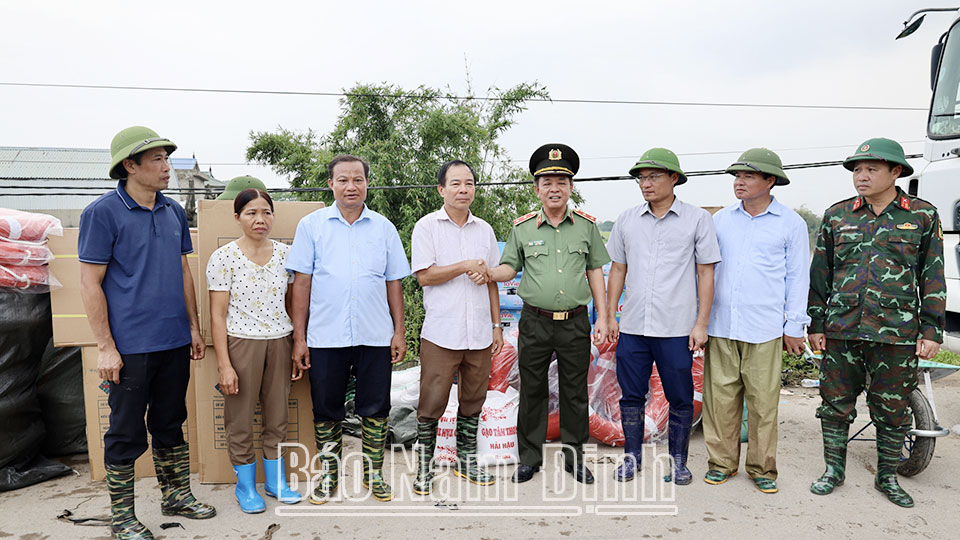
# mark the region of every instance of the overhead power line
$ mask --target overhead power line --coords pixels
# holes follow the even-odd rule
[[[927,111],[928,107],[903,107],[840,105],[715,102],[671,101],[605,99],[552,98],[511,98],[484,96],[429,96],[418,94],[396,94],[274,90],[172,87],[51,83],[9,82],[0,82],[0,86],[13,87],[138,91],[263,95],[338,97],[385,97],[422,100],[481,101],[513,101],[581,104],[668,106],[710,107],[733,108],[765,108],[878,111]]]
[[[76,164],[95,165],[99,162],[66,160],[36,160],[14,159],[0,159],[0,163],[35,164]],[[777,148],[776,152],[804,151],[843,148],[853,148],[854,144],[846,145],[815,146],[787,148]],[[678,153],[678,157],[739,154],[744,150],[736,150]],[[197,162],[205,167],[220,166],[268,166],[257,163],[247,162]],[[595,160],[636,159],[639,154],[611,156],[581,156],[580,161]],[[499,160],[498,162],[510,163],[528,163],[526,159]],[[909,141],[901,141],[903,145],[924,142],[924,140],[911,140]],[[483,163],[491,163],[495,161],[486,161]]]
[[[0,189],[28,189],[39,190],[68,189],[72,192],[59,192],[3,193],[3,196],[44,196],[89,195],[83,192],[95,190],[99,192],[88,194],[92,196],[107,191],[104,187],[88,186],[52,186],[0,185]],[[162,191],[166,194],[176,195],[197,194],[220,194],[223,190],[203,188],[176,188]],[[783,170],[792,170],[828,167],[842,165],[843,160],[784,165]],[[436,188],[436,184],[427,184],[411,185],[376,185],[368,186],[368,190],[429,189]],[[606,176],[575,178],[575,183],[635,180],[632,176]],[[267,188],[269,193],[296,193],[329,192],[331,188]],[[519,181],[478,183],[476,187],[489,187],[531,184],[532,180]],[[685,172],[686,177],[719,175],[726,174],[724,169]],[[904,156],[908,159],[920,158],[923,154],[911,154]]]

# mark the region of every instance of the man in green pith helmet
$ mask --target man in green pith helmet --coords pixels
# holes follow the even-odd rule
[[[548,403],[548,369],[553,353],[557,355],[559,375],[559,396],[561,440],[564,444],[564,467],[579,483],[594,483],[592,472],[583,464],[582,447],[588,440],[588,410],[587,379],[591,339],[591,329],[586,307],[592,296],[595,306],[605,306],[605,297],[602,266],[610,260],[594,218],[585,212],[567,206],[573,187],[573,178],[579,167],[579,156],[567,145],[552,143],[540,147],[532,154],[529,165],[534,179],[534,189],[542,204],[542,208],[515,219],[498,266],[488,273],[491,280],[499,282],[512,280],[520,270],[525,271],[518,292],[524,302],[519,327],[518,360],[521,382],[517,429],[520,464],[515,471],[512,481],[519,483],[529,481],[542,465],[542,445],[546,439]],[[595,343],[604,343],[607,333],[608,318],[605,310],[600,310],[593,334]]]
[[[178,203],[159,192],[167,188],[172,170],[168,158],[177,146],[147,127],[136,126],[120,131],[111,142],[112,159],[109,174],[118,181],[117,188],[88,205],[81,215],[78,244],[82,300],[98,347],[98,373],[109,386],[110,426],[104,437],[104,456],[107,484],[111,500],[111,531],[116,538],[127,540],[153,539],[153,535],[134,514],[134,461],[148,448],[148,430],[161,495],[161,513],[199,519],[214,517],[215,508],[197,501],[190,490],[189,449],[181,428],[187,417],[185,396],[190,374],[190,359],[201,360],[206,350],[200,333],[193,280],[186,256],[193,251],[185,211]]]
[[[250,176],[239,176],[230,180],[224,190],[216,199],[219,200],[234,200],[239,193],[245,189],[253,188],[259,190],[266,191],[266,188],[262,181],[257,178]]]
[[[722,484],[737,473],[740,461],[742,408],[745,400],[748,409],[749,423],[746,470],[758,491],[776,494],[778,473],[776,461],[782,354],[784,349],[793,354],[802,354],[804,341],[804,326],[809,323],[806,302],[809,289],[809,241],[807,225],[797,213],[781,204],[770,192],[776,187],[790,184],[778,155],[765,147],[746,150],[725,172],[734,176],[734,195],[740,202],[720,210],[713,216],[723,261],[717,267],[715,292],[708,331],[710,338],[705,352],[703,394],[703,433],[709,459],[704,482],[714,485]]]
[[[616,340],[616,376],[623,395],[620,401],[621,423],[624,434],[624,461],[614,473],[617,481],[630,481],[639,473],[644,435],[645,409],[650,377],[655,362],[669,406],[668,449],[673,462],[670,473],[665,479],[679,485],[689,485],[693,477],[686,464],[694,411],[693,352],[705,346],[714,286],[714,266],[721,258],[712,218],[706,210],[681,201],[675,194],[675,188],[688,180],[675,153],[665,148],[652,148],[644,153],[628,173],[636,179],[644,200],[643,204],[626,210],[617,219],[607,245],[612,262],[607,283],[608,340]],[[615,318],[617,304],[626,284],[627,294],[619,326]]]
[[[895,185],[895,180],[913,173],[900,144],[890,139],[877,138],[866,141],[842,164],[851,171],[858,196],[832,205],[824,215],[810,272],[809,314],[812,320],[808,333],[812,347],[824,351],[820,380],[821,405],[816,413],[822,424],[826,470],[810,487],[814,494],[827,495],[844,482],[848,430],[856,415],[856,397],[866,388],[870,415],[876,427],[878,463],[874,486],[892,502],[903,507],[913,507],[914,499],[899,486],[896,474],[905,435],[911,424],[907,399],[917,385],[918,359],[930,359],[939,352],[945,320],[945,289],[942,230],[935,206],[905,193]]]

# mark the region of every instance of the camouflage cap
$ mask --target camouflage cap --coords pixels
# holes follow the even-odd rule
[[[895,165],[901,165],[903,169],[900,177],[906,177],[913,174],[914,170],[907,161],[902,146],[897,142],[893,140],[885,138],[874,138],[866,141],[859,146],[855,154],[845,159],[843,165],[846,169],[851,171],[854,169],[856,161],[868,160],[881,160],[890,163],[891,167]]]

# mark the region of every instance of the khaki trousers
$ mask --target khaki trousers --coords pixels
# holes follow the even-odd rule
[[[425,339],[421,339],[420,357],[421,365],[420,392],[417,415],[419,421],[439,420],[446,409],[454,376],[458,374],[458,383],[459,415],[467,417],[479,416],[486,397],[492,361],[492,345],[482,350],[452,350],[441,347]]]
[[[760,344],[754,344],[710,336],[707,344],[704,368],[703,406],[703,431],[709,458],[709,468],[728,474],[737,471],[739,466],[742,411],[744,398],[748,409],[748,444],[745,469],[751,478],[767,478],[773,480],[777,479],[776,456],[778,436],[778,407],[781,384],[782,337]]]
[[[255,410],[259,401],[261,417],[261,440],[264,459],[278,459],[277,446],[285,439],[288,421],[288,398],[291,384],[292,364],[291,354],[292,346],[292,336],[265,340],[245,339],[228,336],[228,349],[231,363],[238,376],[238,394],[225,396],[224,420],[228,444],[228,454],[233,466],[255,463],[254,432]]]

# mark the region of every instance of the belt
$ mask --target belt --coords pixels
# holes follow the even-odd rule
[[[552,311],[539,308],[528,304],[524,304],[524,308],[538,315],[557,321],[562,321],[567,320],[573,316],[585,311],[586,311],[586,306],[582,305],[571,310],[565,311]]]

